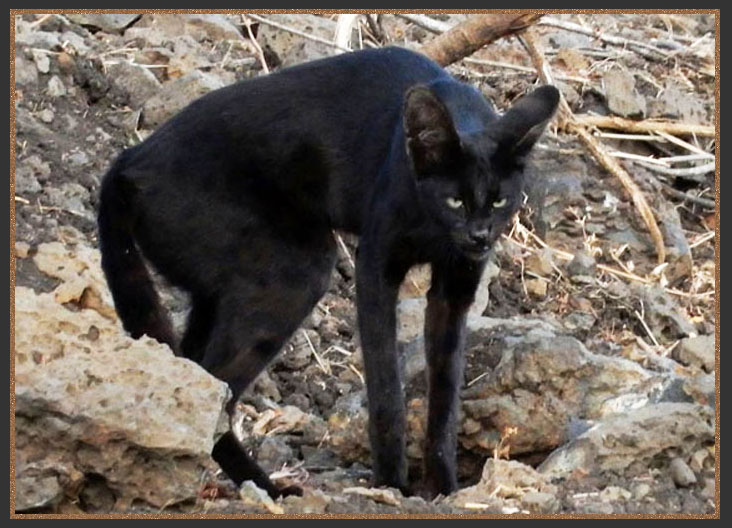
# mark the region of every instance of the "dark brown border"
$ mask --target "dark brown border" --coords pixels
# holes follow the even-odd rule
[[[95,514],[82,515],[68,514],[19,514],[14,511],[15,498],[14,479],[14,402],[15,371],[14,367],[15,239],[14,177],[15,173],[15,113],[14,109],[15,63],[14,16],[25,14],[104,13],[148,13],[171,14],[215,13],[236,14],[248,12],[264,14],[281,13],[305,14],[370,13],[517,13],[526,12],[552,14],[715,14],[715,118],[716,138],[715,243],[715,288],[720,285],[720,155],[719,144],[721,127],[720,118],[720,9],[522,9],[340,9],[153,9],[10,9],[10,214],[10,445],[10,519],[17,519],[195,519],[298,519],[302,518],[355,519],[401,518],[418,519],[463,518],[469,519],[530,518],[586,519],[593,518],[628,519],[642,518],[673,519],[720,519],[720,375],[720,302],[718,289],[715,296],[715,418],[715,454],[717,461],[715,476],[715,514],[619,514],[615,515],[581,514],[530,515],[520,514],[367,514],[357,515],[335,514],[287,514],[283,515],[251,514],[232,515],[214,514]]]

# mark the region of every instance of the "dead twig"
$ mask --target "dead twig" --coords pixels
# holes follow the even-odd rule
[[[673,135],[695,135],[701,137],[715,137],[715,130],[713,126],[705,125],[699,125],[667,121],[663,120],[653,120],[635,121],[623,118],[612,116],[574,115],[574,121],[579,125],[586,127],[593,127],[620,130],[627,132],[642,133],[665,133]]]
[[[643,56],[652,60],[665,59],[669,57],[669,53],[656,47],[646,43],[608,34],[599,29],[595,30],[586,28],[578,24],[549,17],[545,17],[539,24],[554,27],[596,38],[605,43],[620,47],[629,49]]]
[[[615,159],[609,155],[606,150],[581,123],[577,122],[573,113],[563,96],[561,96],[559,112],[560,124],[570,132],[576,134],[592,154],[595,159],[612,174],[618,178],[631,197],[638,212],[643,219],[655,244],[657,256],[659,264],[665,262],[666,254],[664,240],[652,211],[648,203],[640,189],[631,177]],[[552,84],[552,74],[548,64],[530,32],[526,32],[523,37],[528,52],[532,59],[541,79],[548,84]]]
[[[269,68],[266,62],[263,51],[261,47],[257,41],[252,31],[251,27],[251,23],[246,15],[241,15],[241,19],[247,30],[248,35],[251,42],[257,54],[263,70],[265,74],[269,74],[270,72]]]
[[[681,168],[672,168],[666,167],[640,160],[633,160],[633,162],[647,169],[661,174],[685,179],[694,181],[698,183],[706,183],[706,180],[703,176],[709,173],[713,173],[715,170],[715,164],[714,162],[698,166]]]
[[[521,14],[506,14],[476,15],[450,29],[450,30],[436,37],[421,47],[419,51],[429,57],[442,66],[447,66],[471,54],[486,45],[499,39],[522,31],[540,19],[542,15],[529,13]]]

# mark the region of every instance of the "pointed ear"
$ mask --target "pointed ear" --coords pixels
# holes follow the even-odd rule
[[[460,141],[449,113],[447,109],[432,91],[425,86],[419,85],[410,89],[405,96],[404,111],[404,127],[407,152],[417,175],[421,175],[448,164],[458,156],[460,149]]]
[[[559,92],[554,86],[545,85],[523,97],[506,112],[496,124],[496,137],[500,151],[508,152],[513,156],[524,156],[528,153],[541,135],[557,108],[559,101]]]

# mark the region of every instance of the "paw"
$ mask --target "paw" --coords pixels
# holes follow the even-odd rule
[[[300,486],[294,485],[284,487],[280,488],[276,488],[276,496],[271,497],[274,498],[292,496],[303,496],[303,490]]]

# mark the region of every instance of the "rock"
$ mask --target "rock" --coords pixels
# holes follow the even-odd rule
[[[546,508],[545,512],[556,509],[558,504],[555,498],[556,488],[550,483],[548,478],[529,466],[517,461],[489,458],[485,463],[480,480],[476,485],[461,489],[450,496],[445,500],[450,504],[463,508],[472,503],[487,503],[490,498],[497,498],[504,501],[503,506],[516,507],[526,499],[527,503],[536,507]]]
[[[716,396],[715,391],[715,374],[700,374],[687,379],[683,383],[682,388],[683,392],[692,398],[696,402],[700,404],[709,406],[714,409]]]
[[[96,219],[95,216],[89,208],[90,204],[90,194],[88,189],[75,182],[66,182],[57,187],[46,187],[44,194],[47,196],[49,205],[60,208],[86,218],[93,223]]]
[[[646,113],[646,103],[644,98],[635,90],[635,79],[633,75],[627,71],[614,69],[605,73],[603,77],[603,84],[608,106],[611,112],[622,117],[643,117]]]
[[[315,490],[305,489],[302,497],[291,495],[284,498],[283,503],[286,513],[291,514],[324,514],[328,505],[332,500],[332,498],[319,490]]]
[[[39,73],[48,73],[50,68],[50,62],[49,55],[42,50],[38,49],[34,49],[31,51],[33,60]]]
[[[233,40],[240,41],[244,38],[239,30],[225,15],[217,14],[189,14],[184,16],[185,30],[194,37],[198,41],[208,40],[214,42],[219,42],[223,40]]]
[[[705,449],[702,448],[694,452],[691,457],[690,462],[690,468],[695,472],[700,472],[706,469],[706,462],[709,457],[709,452]]]
[[[283,352],[276,361],[278,365],[282,365],[285,368],[291,370],[298,370],[302,369],[311,363],[314,359],[311,344],[317,350],[320,346],[320,336],[316,331],[310,330],[300,330],[295,333],[288,344],[284,348]]]
[[[664,90],[660,93],[658,98],[651,101],[649,105],[649,117],[661,118],[679,120],[683,122],[695,124],[708,124],[707,113],[702,102],[699,98],[693,91],[686,89],[679,82],[672,81],[667,83]]]
[[[138,14],[111,14],[85,13],[83,14],[66,14],[67,18],[73,22],[85,26],[90,26],[109,33],[120,33],[142,15]]]
[[[37,69],[33,63],[24,57],[23,53],[16,52],[14,65],[15,69],[15,81],[16,87],[20,87],[24,86],[35,87],[39,78]]]
[[[647,496],[651,491],[650,485],[644,482],[640,482],[634,486],[632,494],[633,498],[637,500],[641,500]]]
[[[610,502],[626,501],[632,497],[632,493],[624,488],[616,486],[608,486],[600,492],[600,498],[605,501]]]
[[[681,309],[676,298],[665,292],[663,288],[656,286],[641,284],[631,284],[631,293],[642,300],[645,310],[644,319],[657,339],[664,338],[670,340],[696,335],[696,327],[684,316],[685,310]]]
[[[214,467],[209,455],[215,440],[227,422],[224,406],[230,394],[226,386],[189,361],[174,357],[169,348],[148,338],[134,340],[123,335],[119,327],[91,309],[69,310],[54,299],[54,294],[37,294],[28,288],[18,287],[16,291],[15,391],[16,507],[18,511],[57,500],[58,487],[72,500],[91,485],[97,497],[104,489],[115,496],[118,505],[128,505],[137,499],[158,507],[195,497],[204,470]]]
[[[39,118],[45,123],[50,123],[54,121],[55,116],[54,112],[50,109],[46,108],[48,109],[44,109],[39,112]]]
[[[15,254],[16,258],[27,258],[30,250],[30,246],[27,242],[17,241],[15,243]]]
[[[29,157],[16,163],[15,170],[15,193],[20,195],[40,192],[42,188],[38,180],[37,174],[33,163]]]
[[[553,494],[540,492],[527,492],[521,499],[521,506],[532,513],[556,513],[560,507],[560,503]]]
[[[470,320],[466,357],[469,364],[465,382],[472,382],[462,393],[462,411],[460,418],[459,441],[463,448],[483,456],[492,454],[506,428],[517,427],[517,433],[510,441],[510,454],[539,452],[554,449],[578,435],[588,427],[576,425],[641,407],[662,397],[674,379],[670,374],[647,371],[632,361],[590,353],[576,338],[559,334],[556,328],[543,321],[521,318],[510,320],[482,317]],[[366,431],[367,415],[363,401],[365,396],[362,391],[339,398],[328,422],[332,450],[347,461],[368,461],[369,445]],[[421,393],[407,402],[408,438],[407,452],[412,459],[421,459],[427,406]],[[423,340],[416,339],[403,347],[407,383],[419,379],[425,363],[416,361],[423,356]]]
[[[54,75],[49,79],[47,87],[47,92],[50,97],[61,97],[66,95],[67,91],[65,86],[62,80],[58,76]]]
[[[697,482],[695,474],[682,458],[675,458],[670,461],[669,468],[673,482],[679,487],[688,487]]]
[[[683,229],[681,223],[679,212],[671,203],[664,200],[659,200],[656,206],[656,214],[663,230],[665,245],[667,249],[667,260],[670,265],[665,268],[663,272],[670,283],[674,284],[678,281],[691,275],[693,265],[691,251]]]
[[[285,438],[278,436],[266,436],[260,445],[256,452],[258,464],[266,470],[273,471],[281,468],[284,464],[292,461],[296,459],[294,451],[288,444]]]
[[[715,336],[711,335],[692,337],[682,339],[678,346],[673,350],[673,357],[683,364],[702,368],[708,373],[714,371],[715,361]]]
[[[595,258],[582,251],[578,251],[567,266],[567,272],[573,276],[594,276],[596,265]]]
[[[566,477],[579,470],[587,474],[612,472],[621,475],[634,464],[646,466],[656,463],[672,449],[684,456],[697,450],[704,444],[714,441],[714,414],[709,408],[689,403],[657,403],[608,417],[574,440],[553,452],[539,467],[540,473],[554,477]]]
[[[668,382],[667,378],[647,371],[628,360],[598,355],[588,351],[581,342],[569,336],[559,335],[545,326],[532,329],[514,329],[500,337],[495,330],[470,337],[473,342],[480,340],[481,335],[497,340],[497,348],[502,351],[500,361],[491,374],[478,381],[463,392],[463,410],[466,416],[483,425],[478,433],[460,436],[461,444],[466,448],[488,455],[497,444],[501,432],[510,427],[518,427],[518,432],[510,441],[512,455],[552,449],[564,443],[570,436],[570,424],[575,420],[594,420],[613,413],[626,411],[644,404]]]
[[[144,122],[147,127],[154,127],[161,124],[176,113],[181,110],[191,102],[206,93],[224,86],[218,77],[199,71],[194,71],[181,78],[165,84],[159,92],[145,103],[143,107]]]
[[[350,487],[342,489],[342,493],[347,494],[354,494],[366,497],[376,502],[396,506],[400,506],[401,504],[394,491],[387,489],[383,489],[359,487]]]
[[[275,64],[270,65],[285,67],[333,55],[337,52],[334,47],[305,39],[301,37],[264,24],[260,24],[257,35],[257,40],[267,55],[274,55],[274,61],[267,59]],[[274,22],[296,28],[311,35],[320,37],[330,41],[334,38],[336,25],[335,21],[311,14],[271,14],[267,17]]]
[[[283,508],[279,505],[275,503],[265,490],[259,488],[253,481],[250,480],[243,482],[239,490],[239,494],[240,498],[244,504],[262,509],[271,514],[283,514],[284,512]]]
[[[548,288],[546,280],[538,279],[527,279],[525,282],[526,288],[529,293],[537,297],[542,298],[546,297]]]
[[[60,304],[71,303],[77,303],[80,307],[94,310],[112,322],[117,320],[111,296],[107,288],[106,280],[101,269],[101,257],[99,251],[83,245],[78,245],[74,248],[69,248],[58,242],[40,244],[33,259],[40,272],[63,281],[53,292],[55,301]]]
[[[705,498],[709,500],[714,500],[716,496],[716,483],[714,478],[704,478],[704,486],[700,494]]]
[[[217,42],[224,40],[243,40],[243,36],[237,27],[229,19],[226,15],[218,14],[164,14],[150,13],[142,16],[139,22],[132,28],[125,33],[125,38],[143,38],[149,45],[158,46],[180,35],[189,35],[196,41],[200,42],[204,41]]]
[[[50,50],[61,46],[61,42],[60,38],[57,32],[40,31],[28,22],[23,20],[18,16],[15,17],[15,40],[16,46],[21,45],[25,45],[31,48],[36,48]]]
[[[526,270],[545,277],[550,277],[554,272],[554,262],[553,251],[549,249],[544,249],[536,253],[532,253],[526,260],[525,265]]]
[[[161,84],[149,69],[139,65],[126,62],[121,62],[109,66],[107,71],[113,85],[129,94],[129,104],[131,108],[138,109],[142,107],[146,101],[158,93],[161,88]]]

